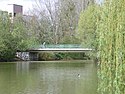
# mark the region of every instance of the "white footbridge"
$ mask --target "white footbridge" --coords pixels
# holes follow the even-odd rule
[[[40,48],[38,49],[30,49],[29,52],[83,52],[92,51],[92,49],[88,48]]]
[[[43,44],[36,47],[34,47],[30,49],[27,50],[27,51],[29,54],[29,60],[38,60],[38,57],[39,53],[44,52],[86,52],[93,51],[93,49],[89,48],[85,48],[82,46],[78,44],[63,44],[49,45],[45,45],[45,43],[43,43]]]
[[[88,48],[84,48],[80,45],[76,44],[65,44],[61,45],[63,44],[60,44],[56,45],[43,45],[45,46],[41,45],[41,46],[35,48],[29,49],[29,52],[82,52],[91,51],[94,49]]]

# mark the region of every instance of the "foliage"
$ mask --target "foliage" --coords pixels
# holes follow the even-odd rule
[[[63,44],[70,43],[68,44],[75,43],[79,43],[79,41],[77,37],[76,39],[75,32],[78,25],[79,12],[82,10],[83,10],[87,7],[89,2],[94,0],[62,0],[53,0],[53,2],[50,0],[39,0],[35,2],[37,3],[37,5],[34,9],[34,14],[38,16],[36,32],[38,33],[38,38],[40,43],[47,42],[45,43],[54,44],[58,44],[65,43]],[[46,7],[43,9],[40,8],[44,5]],[[83,7],[84,5],[84,8]]]
[[[0,61],[9,61],[13,60],[16,54],[17,49],[18,50],[23,51],[21,50],[25,50],[30,47],[32,43],[33,43],[35,42],[31,40],[34,40],[33,37],[29,36],[30,35],[27,35],[32,33],[28,32],[28,28],[26,28],[26,27],[22,20],[21,21],[22,17],[18,18],[20,17],[15,18],[14,22],[12,23],[8,16],[9,15],[0,15]]]
[[[81,59],[86,60],[90,58],[84,53],[72,53],[58,52],[52,52],[46,53],[48,52],[44,53],[39,53],[39,60],[76,60]]]
[[[3,61],[12,60],[10,59],[14,57],[15,50],[14,45],[16,44],[13,37],[12,36],[10,32],[10,21],[7,15],[2,15],[1,13],[0,18],[0,61]]]
[[[125,0],[105,0],[104,4],[103,4],[99,10],[98,10],[101,16],[97,19],[97,30],[96,30],[98,37],[97,36],[98,47],[100,58],[100,67],[98,71],[99,81],[98,90],[99,94],[125,94],[125,82],[124,84],[125,78]]]
[[[89,58],[85,53],[81,53],[77,52],[78,53],[74,52],[76,53],[67,53],[63,52],[65,53],[56,53],[55,55],[55,59],[59,59],[68,60],[77,60],[81,59],[82,60],[88,60]]]
[[[78,31],[75,33],[77,33],[77,37],[82,41],[82,44],[84,47],[93,48],[95,47],[94,44],[95,41],[94,41],[96,37],[96,32],[95,34],[96,28],[96,21],[97,15],[96,17],[97,13],[97,5],[93,5],[93,3],[91,6],[90,4],[86,10],[81,12],[79,21],[78,26]]]
[[[90,6],[83,12],[81,14],[79,22],[78,34],[80,37],[81,40],[83,37],[82,43],[87,46],[92,47],[94,43],[94,47],[97,52],[96,52],[99,56],[100,62],[99,60],[98,77],[98,94],[124,94],[125,92],[125,86],[124,82],[125,78],[125,68],[124,70],[125,64],[125,21],[125,4],[124,6],[125,0],[105,0],[103,4],[99,7],[94,6]],[[97,9],[96,10],[96,11],[93,10]]]
[[[53,60],[54,58],[54,53],[52,52],[48,52],[50,53],[39,53],[39,60]]]
[[[17,15],[15,19],[14,17],[13,29],[12,34],[14,38],[17,42],[18,44],[17,45],[17,49],[21,51],[24,51],[28,49],[26,48],[29,48],[36,43],[36,37],[33,31],[32,32],[32,27],[31,29],[26,18],[25,20],[24,17],[21,15]]]

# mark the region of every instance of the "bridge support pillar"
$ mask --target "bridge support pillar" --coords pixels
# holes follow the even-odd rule
[[[38,59],[38,52],[29,52],[29,59],[32,61],[37,61]]]

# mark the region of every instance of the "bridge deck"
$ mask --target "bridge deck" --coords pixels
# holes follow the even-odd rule
[[[32,49],[28,51],[31,52],[38,52],[42,51],[47,52],[81,52],[92,51],[92,49],[86,48],[40,48],[38,49]]]

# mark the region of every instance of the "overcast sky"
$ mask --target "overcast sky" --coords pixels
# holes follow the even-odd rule
[[[23,6],[23,10],[25,10],[22,12],[26,13],[29,9],[32,9],[32,5],[36,4],[35,3],[35,0],[0,0],[0,10],[5,10],[3,11],[7,10],[7,5],[10,4],[15,4],[22,5]]]

